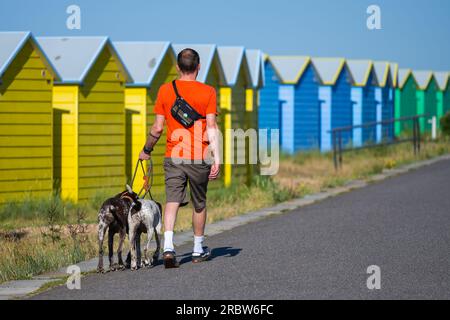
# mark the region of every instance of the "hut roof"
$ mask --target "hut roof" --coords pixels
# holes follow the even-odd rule
[[[402,89],[406,83],[409,77],[412,76],[412,77],[416,84],[417,86],[417,82],[411,69],[399,69],[398,74],[398,84],[400,89]]]
[[[250,74],[252,81],[252,86],[255,88],[259,88],[263,86],[264,86],[264,74],[263,59],[263,55],[261,51],[259,50],[248,49],[246,52],[247,63],[249,67]]]
[[[91,68],[92,68],[100,54],[105,47],[109,47],[111,52],[118,62],[121,70],[125,76],[127,82],[131,82],[132,78],[125,65],[121,59],[111,41],[106,37],[37,37],[38,42],[46,53],[62,78],[62,83],[82,84]]]
[[[353,79],[355,87],[356,86],[360,86],[362,87],[368,85],[368,81],[370,77],[370,75],[373,69],[373,62],[369,60],[346,60],[347,64]]]
[[[340,74],[342,70],[346,64],[344,58],[312,58],[312,62],[319,75],[320,78],[323,84],[328,85],[334,85],[338,79]]]
[[[395,66],[386,61],[374,61],[373,66],[379,87],[386,87],[386,85],[388,85],[389,74],[391,78],[391,84],[394,85],[394,73],[393,68],[395,68]]]
[[[277,75],[282,83],[289,84],[297,84],[301,78],[304,72],[307,68],[311,60],[310,57],[302,56],[272,56],[268,58],[276,72]]]
[[[246,60],[245,55],[245,51],[244,47],[218,47],[218,53],[224,73],[226,82],[228,86],[234,86],[238,79],[240,69],[244,64],[245,75],[244,75],[249,83],[251,83],[250,72]]]
[[[170,55],[172,60],[175,61],[175,55],[172,47],[171,47],[169,42],[113,42],[122,60],[125,64],[133,79],[133,86],[143,86],[150,87],[154,78],[157,73],[160,66],[166,55]]]
[[[434,75],[440,89],[440,90],[445,91],[447,88],[449,81],[450,73],[448,72],[435,72]]]
[[[31,41],[32,45],[36,48],[43,57],[43,62],[49,69],[53,73],[55,80],[60,80],[60,76],[55,68],[35,39],[31,32],[0,32],[0,79],[8,68],[17,55],[27,42],[27,41]]]
[[[433,77],[433,72],[431,71],[418,71],[414,70],[413,73],[415,79],[419,87],[419,89],[424,90],[426,90],[428,87]]]

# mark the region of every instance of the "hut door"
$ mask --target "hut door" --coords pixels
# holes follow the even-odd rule
[[[332,129],[331,122],[331,108],[332,102],[331,87],[319,87],[319,92],[320,114],[320,147],[322,152],[326,152],[331,150],[332,145],[331,140],[331,135],[330,130]]]
[[[281,139],[282,143],[281,147],[284,152],[291,154],[295,153],[294,144],[294,90],[294,86],[291,85],[279,86],[279,100],[286,102],[282,104],[281,113],[281,121],[282,125],[281,130]]]
[[[380,88],[376,88],[375,91],[376,111],[376,121],[381,123],[382,119],[382,108],[383,104],[382,97],[382,89]],[[377,124],[376,129],[376,143],[380,143],[382,139],[382,126],[381,124]]]
[[[130,181],[137,162],[139,154],[143,147],[146,141],[146,89],[126,89],[125,94],[126,130],[126,171],[127,181]],[[143,178],[143,174],[141,170],[138,170],[135,180],[136,181],[135,186],[141,183]]]
[[[438,92],[436,93],[437,105],[437,128],[440,129],[440,120],[444,114],[444,97],[443,92]]]
[[[53,94],[53,162],[54,190],[60,194],[62,198],[78,201],[78,87],[53,87]]]
[[[363,88],[351,88],[351,99],[353,106],[353,126],[357,126],[362,124],[363,114],[362,106],[363,102]],[[354,128],[353,131],[353,143],[354,147],[360,147],[362,144],[362,128]]]
[[[425,113],[425,92],[421,90],[416,92],[417,106],[417,110],[416,108],[417,115],[424,115]],[[425,128],[425,124],[427,120],[426,116],[419,119],[420,127],[421,132],[424,132]]]

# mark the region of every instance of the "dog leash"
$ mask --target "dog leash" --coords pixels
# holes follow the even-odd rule
[[[132,180],[131,181],[131,188],[133,188],[133,186],[137,173],[139,166],[141,167],[144,176],[143,177],[144,183],[138,194],[139,198],[143,199],[146,197],[147,193],[152,201],[153,199],[151,192],[151,188],[153,184],[153,162],[151,158],[148,160],[150,161],[150,165],[148,167],[147,171],[145,170],[144,165],[142,160],[138,160],[136,164]],[[143,191],[145,191],[142,196],[141,195]]]

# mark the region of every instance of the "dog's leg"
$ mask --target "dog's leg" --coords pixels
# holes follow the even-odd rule
[[[136,249],[137,267],[140,268],[141,268],[142,264],[141,244],[141,235],[142,233],[138,231],[137,233],[136,231],[136,238],[135,236],[136,245]]]
[[[130,224],[129,233],[129,237],[131,256],[131,264],[130,268],[132,271],[137,270],[136,253],[136,233],[137,229],[135,224],[131,223]]]
[[[118,267],[120,270],[124,270],[125,268],[125,266],[123,262],[122,255],[123,246],[126,235],[126,231],[125,229],[121,229],[119,233],[120,239],[119,237],[119,242],[117,254],[118,258]]]
[[[154,266],[157,264],[159,258],[160,250],[160,239],[157,228],[154,229],[155,235],[156,245],[156,249],[154,253],[152,258],[151,265]]]
[[[108,234],[108,247],[109,253],[108,251],[109,261],[109,267],[110,271],[114,271],[116,270],[116,266],[114,264],[114,256],[113,258],[114,251],[113,247],[114,235],[114,231],[113,233],[111,229],[109,229]]]
[[[98,230],[98,245],[99,259],[98,263],[97,272],[104,272],[103,263],[103,253],[104,255],[103,246],[103,242],[106,231],[106,230],[108,227],[108,225],[102,221],[99,223]]]
[[[150,225],[149,226],[147,229],[147,241],[146,245],[144,249],[144,262],[146,266],[152,266],[152,261],[150,261],[149,256],[149,252],[151,244],[151,241],[153,237],[153,227],[152,229]]]

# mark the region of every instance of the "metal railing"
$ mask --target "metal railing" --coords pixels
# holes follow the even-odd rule
[[[350,151],[363,149],[397,144],[409,142],[413,143],[414,154],[416,155],[420,153],[421,145],[421,137],[419,119],[428,116],[426,115],[417,115],[415,116],[403,117],[395,119],[386,120],[375,122],[369,122],[359,125],[341,127],[333,129],[328,132],[332,134],[333,150],[333,158],[335,169],[337,170],[342,167],[343,161],[343,153]],[[370,143],[359,146],[353,146],[349,148],[345,148],[343,145],[343,132],[353,132],[354,129],[365,129],[378,126],[381,126],[392,125],[391,131],[393,131],[391,140],[383,140],[379,143]],[[394,138],[394,124],[398,122],[407,122],[412,121],[412,126],[413,132],[412,137],[402,138]]]

